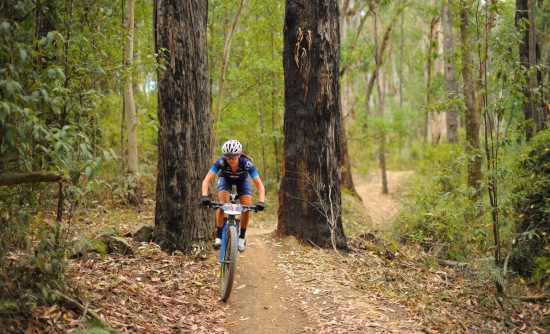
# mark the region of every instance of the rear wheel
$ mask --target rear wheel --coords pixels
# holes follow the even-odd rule
[[[223,301],[227,301],[229,299],[231,292],[235,274],[238,251],[237,238],[237,231],[235,226],[228,226],[226,234],[226,241],[225,245],[223,262],[221,263],[220,284],[220,295]]]

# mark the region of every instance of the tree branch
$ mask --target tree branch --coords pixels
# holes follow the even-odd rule
[[[4,174],[0,175],[0,186],[15,185],[30,183],[43,182],[60,182],[64,180],[62,176],[56,173],[34,172],[36,173],[26,173],[8,174]]]
[[[60,297],[60,301],[64,303],[65,305],[82,313],[85,315],[86,313],[88,314],[93,318],[101,323],[103,327],[108,328],[110,328],[110,325],[106,322],[107,321],[93,311],[84,306],[74,299],[67,296],[57,290],[52,291]]]

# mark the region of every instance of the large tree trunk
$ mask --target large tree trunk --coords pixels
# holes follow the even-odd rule
[[[135,0],[128,0],[127,7],[126,34],[126,42],[124,50],[124,63],[128,72],[125,78],[124,85],[124,107],[127,119],[128,157],[128,174],[131,179],[132,189],[133,193],[128,195],[131,203],[139,203],[141,198],[141,188],[139,179],[138,166],[137,130],[137,119],[133,91],[132,71],[131,67],[133,63],[134,18],[134,10]]]
[[[515,16],[516,26],[521,30],[525,27],[522,41],[519,45],[519,60],[521,65],[524,69],[528,76],[527,82],[523,87],[523,95],[522,112],[526,121],[531,120],[535,123],[526,127],[526,139],[529,140],[539,131],[545,128],[545,118],[540,109],[541,104],[537,101],[537,97],[534,91],[539,85],[538,80],[538,71],[536,67],[538,62],[537,49],[536,22],[534,0],[516,0],[516,12]],[[531,73],[527,72],[530,68],[534,71]],[[529,22],[523,21],[528,20]]]
[[[159,61],[166,63],[166,70],[158,73],[158,113],[160,126],[158,138],[158,172],[155,219],[156,241],[165,250],[180,250],[187,253],[192,251],[208,249],[205,244],[212,240],[214,235],[214,226],[213,211],[202,208],[197,204],[201,193],[202,179],[210,167],[213,148],[213,131],[211,109],[211,93],[207,62],[207,39],[206,35],[208,0],[191,0],[183,2],[175,0],[156,0],[154,4],[155,50],[168,50]]]
[[[452,12],[451,14],[450,2],[446,0],[442,0],[442,25],[444,44],[443,42],[444,52],[445,86],[445,92],[447,96],[447,99],[452,99],[458,94],[455,76],[454,48],[453,31],[452,32],[453,25]],[[446,111],[447,131],[448,141],[453,144],[458,144],[458,114],[456,106],[454,104]]]
[[[279,194],[278,233],[285,235],[293,235],[304,241],[326,248],[348,248],[343,229],[341,213],[340,147],[341,113],[339,90],[339,20],[337,0],[305,0],[300,3],[288,0],[286,4],[284,35],[283,61],[285,80],[284,156],[283,163],[283,175]]]
[[[480,114],[479,110],[476,106],[476,102],[475,85],[473,77],[473,71],[474,65],[471,51],[473,47],[471,40],[470,23],[470,19],[471,3],[466,2],[461,5],[460,12],[460,23],[462,59],[462,73],[464,89],[464,98],[466,109],[465,113],[466,123],[466,131],[467,151],[471,157],[468,163],[468,185],[477,190],[475,198],[479,195],[480,183],[482,178],[481,167],[481,159],[478,153],[480,148],[479,132],[480,126]]]

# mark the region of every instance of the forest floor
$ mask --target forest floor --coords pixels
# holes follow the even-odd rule
[[[340,253],[300,244],[293,238],[281,238],[275,235],[276,213],[268,211],[254,215],[247,233],[247,250],[239,255],[237,274],[230,299],[224,303],[218,296],[218,253],[214,252],[205,260],[163,253],[155,243],[144,246],[132,257],[108,255],[103,258],[93,252],[71,262],[71,271],[75,278],[72,285],[77,287],[72,293],[88,311],[98,315],[111,327],[122,333],[303,333],[545,333],[544,324],[550,312],[550,304],[539,302],[525,302],[495,298],[488,283],[479,281],[470,265],[441,267],[427,256],[400,245],[375,230],[388,222],[398,209],[398,203],[392,195],[409,172],[388,172],[390,195],[382,195],[379,176],[355,177],[356,189],[363,201],[346,194],[346,203],[350,203],[355,216],[351,220],[358,220],[368,211],[373,227],[349,238],[350,252]],[[119,219],[104,209],[76,220],[78,225],[95,230],[104,226],[115,227],[124,233],[139,223],[153,223],[154,203],[149,199],[134,220]],[[55,333],[73,332],[87,328],[91,324],[83,322],[85,311],[80,314],[53,307],[37,311],[36,322],[48,323],[48,332]],[[359,224],[347,220],[346,224]]]

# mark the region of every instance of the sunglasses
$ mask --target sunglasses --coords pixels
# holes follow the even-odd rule
[[[237,154],[235,155],[225,155],[226,158],[230,160],[232,160],[236,158],[238,158],[239,155]]]

